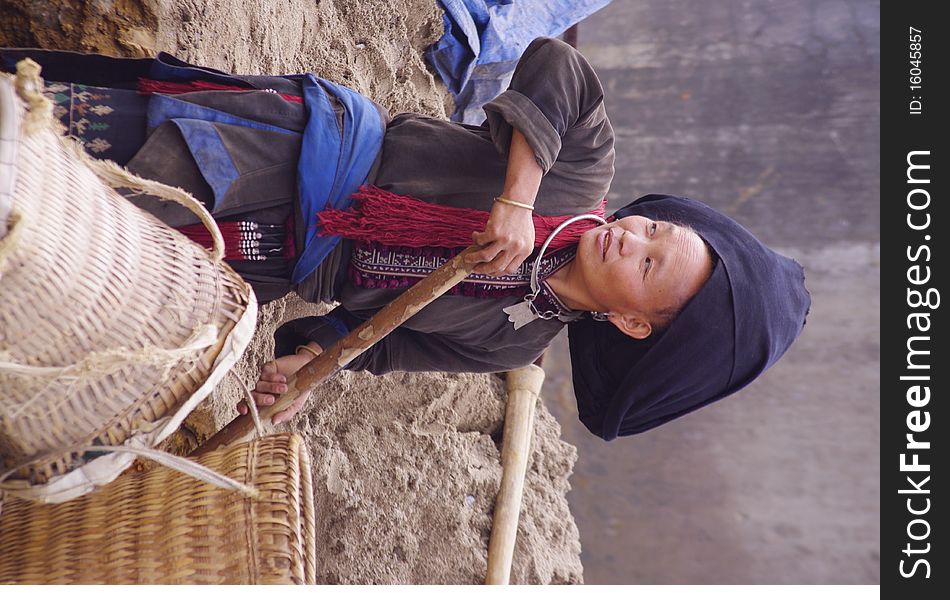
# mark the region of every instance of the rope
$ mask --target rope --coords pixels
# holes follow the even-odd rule
[[[233,491],[239,492],[246,497],[256,498],[260,495],[254,487],[223,475],[201,464],[191,460],[155,449],[138,447],[122,446],[90,446],[84,449],[90,451],[129,453],[152,460],[176,471],[214,486]]]
[[[14,375],[31,376],[39,378],[55,378],[72,377],[84,379],[112,374],[130,364],[150,364],[167,368],[173,366],[180,360],[189,356],[192,352],[204,349],[217,342],[217,327],[213,325],[198,326],[181,348],[165,349],[151,345],[147,345],[140,349],[134,350],[123,347],[89,353],[80,361],[71,365],[52,367],[39,367],[0,360],[0,370]]]
[[[245,400],[253,420],[256,432],[258,438],[263,438],[265,433],[256,404],[249,388],[237,372],[233,370],[229,371],[229,372],[238,382],[245,394]]]
[[[217,487],[232,491],[236,491],[247,497],[256,498],[260,495],[254,487],[237,481],[189,459],[151,448],[127,446],[93,445],[75,449],[76,452],[105,452],[124,453],[146,458],[193,478]],[[25,463],[9,470],[0,476],[0,484],[13,474],[29,463]],[[0,490],[0,496],[4,491]]]
[[[224,239],[217,224],[205,206],[184,190],[140,177],[129,172],[112,161],[95,159],[89,156],[77,140],[67,139],[65,145],[77,159],[89,168],[108,185],[114,188],[126,188],[136,192],[176,202],[193,212],[207,229],[213,242],[213,248],[209,253],[215,262],[220,262],[223,258],[225,251]]]
[[[89,353],[80,361],[71,365],[51,367],[39,367],[0,360],[0,370],[15,375],[30,376],[40,378],[59,378],[69,376],[81,378],[104,376],[113,373],[130,364],[151,364],[164,367],[172,366],[195,351],[203,349],[217,342],[217,327],[213,325],[204,325],[197,327],[181,348],[165,349],[151,345],[147,345],[137,350],[121,347]]]
[[[53,121],[53,103],[42,94],[43,86],[43,81],[40,76],[41,69],[40,65],[31,59],[27,58],[18,62],[16,66],[16,88],[19,95],[28,104],[28,111],[24,118],[23,127],[25,132],[29,135],[49,126]]]
[[[218,330],[215,325],[204,325],[195,328],[191,336],[178,348],[164,349],[149,344],[140,349],[114,348],[90,353],[78,362],[67,366],[45,367],[26,365],[3,359],[10,357],[8,353],[0,353],[0,372],[23,377],[33,377],[39,379],[50,379],[49,384],[9,415],[10,418],[16,418],[23,413],[56,381],[67,379],[74,385],[84,383],[92,379],[109,375],[131,365],[150,364],[167,371],[174,367],[179,361],[191,358],[194,352],[202,350],[217,342]]]

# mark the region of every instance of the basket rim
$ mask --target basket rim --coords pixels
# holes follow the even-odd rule
[[[7,511],[0,513],[0,584],[189,584],[208,583],[233,584],[316,583],[316,514],[314,510],[310,449],[298,432],[276,432],[198,456],[198,464],[257,489],[256,496],[237,495],[160,465],[129,472],[96,493],[59,505],[43,505],[16,498],[8,498]]]

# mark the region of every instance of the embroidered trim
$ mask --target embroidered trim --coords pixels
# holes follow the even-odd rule
[[[351,283],[360,288],[407,288],[428,275],[460,252],[462,248],[449,249],[441,248],[415,248],[390,246],[369,242],[355,242],[350,262],[349,272]],[[531,290],[529,285],[532,260],[528,258],[515,274],[507,275],[492,275],[472,274],[448,292],[449,294],[479,297],[496,297],[522,295]],[[546,254],[541,260],[539,272],[543,279],[555,272],[573,259],[576,253],[576,247],[572,246]],[[547,289],[545,296],[554,296]],[[553,306],[555,301],[548,300]]]
[[[94,136],[98,131],[104,136],[109,133],[110,123],[106,117],[115,110],[107,104],[112,99],[107,90],[96,88],[95,92],[90,90],[90,86],[79,84],[68,84],[55,82],[45,86],[44,95],[54,103],[54,116],[64,122],[67,127],[67,135],[79,138],[88,152],[101,155],[112,147],[111,143],[102,137]]]
[[[545,281],[542,281],[539,288],[539,295],[534,299],[535,308],[542,312],[550,311],[555,313],[560,321],[565,323],[578,320],[585,317],[586,311],[580,311],[572,310],[563,303]],[[545,274],[545,279],[554,273]]]

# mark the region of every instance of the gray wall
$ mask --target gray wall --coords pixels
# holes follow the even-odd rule
[[[544,399],[563,425],[565,439],[578,446],[580,455],[569,496],[581,533],[587,583],[879,583],[879,96],[879,2],[812,0],[789,2],[758,0],[617,0],[579,25],[579,49],[591,60],[607,90],[609,112],[618,137],[618,170],[609,198],[614,209],[646,193],[663,192],[699,198],[732,215],[767,243],[804,264],[813,305],[804,334],[778,365],[741,393],[648,433],[607,443],[591,436],[577,420],[564,338],[548,352]]]

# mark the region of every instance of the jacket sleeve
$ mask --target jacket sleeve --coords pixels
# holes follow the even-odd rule
[[[576,50],[564,42],[550,38],[538,38],[528,46],[515,69],[509,88],[483,107],[487,117],[486,122],[497,150],[503,154],[507,153],[513,127],[521,131],[534,151],[538,163],[546,173],[569,144],[577,147],[578,152],[567,152],[574,156],[602,157],[612,153],[614,138],[604,106],[604,95],[602,85],[587,60]]]

